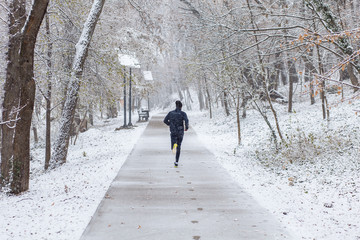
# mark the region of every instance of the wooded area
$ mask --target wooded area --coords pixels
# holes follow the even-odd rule
[[[188,33],[194,39],[191,43],[193,47],[193,64],[189,66],[195,72],[201,70],[202,74],[190,77],[196,78],[200,90],[198,92],[201,108],[211,109],[211,104],[216,104],[219,100],[227,115],[234,107],[239,119],[240,107],[246,116],[246,106],[251,105],[257,109],[268,125],[276,145],[278,137],[283,142],[282,130],[277,121],[278,115],[271,102],[279,100],[288,103],[288,113],[293,112],[293,94],[299,86],[305,86],[303,93],[309,95],[309,104],[314,104],[318,94],[322,103],[323,119],[329,119],[330,115],[327,95],[335,86],[336,92],[342,90],[342,82],[350,79],[350,86],[357,92],[359,70],[358,66],[359,44],[358,12],[359,4],[355,1],[313,1],[309,0],[299,1],[246,1],[242,2],[230,1],[215,1],[207,5],[184,0],[183,2],[189,9],[197,22],[189,27]],[[269,121],[266,108],[270,108],[274,122]],[[238,124],[239,132],[239,144],[241,143],[240,126]],[[279,95],[278,91],[281,86],[283,94]],[[240,97],[242,104],[237,103]],[[285,93],[284,86],[288,89]]]
[[[155,81],[151,85],[144,81],[141,71],[134,71],[132,103],[133,112],[141,107],[141,100],[150,98],[152,107],[167,107],[172,103],[174,96],[184,102],[184,107],[191,111],[196,97],[200,110],[207,110],[211,119],[215,109],[222,108],[226,115],[237,114],[238,144],[241,144],[241,118],[246,118],[246,109],[255,108],[268,126],[274,144],[278,149],[285,140],[278,119],[280,114],[274,106],[274,101],[287,105],[288,112],[293,113],[294,92],[300,92],[308,99],[309,105],[321,100],[323,120],[330,121],[331,112],[327,98],[328,94],[334,92],[341,94],[344,87],[359,90],[358,78],[360,73],[359,48],[360,29],[359,25],[360,3],[352,0],[248,0],[244,1],[228,0],[155,0],[151,1],[141,0],[112,1],[98,0],[91,1],[1,0],[0,5],[1,58],[2,112],[1,139],[1,171],[0,184],[4,190],[16,193],[26,191],[29,186],[29,167],[31,160],[30,146],[41,140],[47,150],[44,159],[44,170],[52,169],[66,162],[67,150],[71,136],[80,130],[70,128],[76,119],[88,119],[89,124],[97,113],[102,117],[115,117],[125,99],[123,78],[129,79],[129,71],[118,63],[118,54],[135,54],[140,62],[142,70],[152,71]]]

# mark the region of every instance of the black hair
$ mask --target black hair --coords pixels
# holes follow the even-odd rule
[[[181,100],[180,102],[179,100],[175,102],[176,106],[176,107],[181,109],[182,107],[182,105]]]

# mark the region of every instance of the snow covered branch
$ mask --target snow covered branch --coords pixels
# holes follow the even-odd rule
[[[66,160],[68,149],[71,126],[74,117],[76,104],[77,104],[78,96],[83,69],[87,54],[94,31],[104,5],[105,0],[94,0],[93,4],[87,19],[85,23],[80,37],[76,46],[76,51],[75,56],[73,61],[72,74],[68,85],[68,89],[61,118],[60,124],[60,128],[58,136],[54,145],[54,152],[51,159],[51,163],[52,167],[56,167],[56,165],[62,164],[66,162]]]
[[[358,86],[345,82],[333,79],[329,77],[321,75],[315,73],[314,76],[318,78],[318,79],[325,80],[337,83],[341,85],[345,85],[353,88],[360,89],[360,86]]]

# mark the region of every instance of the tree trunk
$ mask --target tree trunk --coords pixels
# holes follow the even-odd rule
[[[351,13],[352,22],[351,20],[350,23],[350,27],[351,29],[355,28],[355,24],[357,21],[357,12],[355,8],[355,4],[354,1],[350,1]]]
[[[320,83],[320,96],[322,101],[322,105],[323,119],[329,118],[329,116],[327,116],[328,111],[327,108],[327,103],[325,91],[326,90],[325,85],[325,81],[322,79]],[[318,61],[319,69],[319,73],[320,75],[324,73],[323,65],[322,64],[322,60],[320,54],[319,46],[317,45],[316,45]]]
[[[111,101],[108,101],[107,112],[107,119],[112,118],[116,118],[118,115],[118,110],[116,105],[113,101],[109,100]],[[110,96],[108,96],[107,99],[110,99]],[[137,106],[139,106],[138,103]]]
[[[238,145],[241,145],[241,134],[240,117],[240,95],[238,92],[237,97],[236,109],[237,125],[237,131],[238,141]]]
[[[223,93],[224,101],[224,105],[226,116],[229,116],[230,114],[228,99],[226,90],[225,89]]]
[[[181,88],[178,84],[178,92],[180,100],[181,101],[183,101],[184,97],[184,96],[181,90]]]
[[[78,126],[78,128],[76,130],[76,136],[73,144],[75,145],[79,134],[80,131],[81,133],[83,128],[87,129],[87,123],[86,118],[88,110],[86,110],[84,114],[83,118]]]
[[[48,89],[48,96],[46,96],[50,99],[46,99],[46,138],[45,143],[46,141],[45,148],[45,164],[44,169],[47,170],[50,164],[51,152],[51,87],[50,85],[52,84],[49,84]]]
[[[93,109],[93,105],[92,101],[89,105],[89,121],[92,126],[94,125],[94,120]]]
[[[52,163],[54,168],[57,165],[65,163],[67,155],[70,135],[69,135],[73,119],[78,98],[78,94],[80,87],[80,82],[87,54],[91,40],[93,34],[98,20],[105,2],[105,0],[94,0],[92,8],[86,21],[79,40],[76,46],[76,52],[73,63],[71,79],[70,79],[64,107],[61,118],[61,124],[58,136],[54,144],[54,151],[51,160],[51,165]]]
[[[272,72],[273,70],[269,68],[267,68],[267,74],[270,81],[269,82],[270,89],[274,89],[277,90],[278,88],[278,76],[276,71],[274,72]]]
[[[359,82],[353,70],[353,66],[352,64],[348,64],[347,67],[347,71],[349,75],[350,79],[352,85],[357,86],[359,86]],[[358,89],[359,88],[354,88],[354,92],[356,92]]]
[[[19,69],[20,69],[19,54],[21,43],[21,34],[19,34],[25,22],[26,18],[25,0],[17,0],[9,1],[8,25],[9,33],[7,57],[6,78],[3,91],[4,91],[4,98],[2,106],[2,121],[7,123],[1,125],[2,131],[1,169],[0,183],[2,187],[8,184],[10,179],[10,173],[12,168],[13,146],[13,141],[14,129],[16,125],[15,119],[16,119],[19,106],[19,98],[21,86],[19,81],[21,81]]]
[[[49,14],[47,12],[46,17],[46,34],[48,39],[47,60],[47,76],[48,84],[47,95],[45,99],[46,101],[46,136],[45,155],[45,164],[44,169],[47,170],[49,166],[50,162],[51,154],[51,110],[52,78],[52,42],[50,32]]]
[[[207,103],[209,111],[210,117],[211,120],[212,118],[212,103],[210,94],[208,84],[206,77],[206,74],[204,77],[204,81],[205,89],[207,97]]]
[[[192,106],[191,104],[193,101],[188,87],[186,87],[185,93],[187,97],[186,98],[186,105],[188,110],[192,110]]]
[[[246,118],[247,115],[246,110],[247,103],[248,99],[245,95],[246,94],[242,93],[242,99],[241,108],[243,109],[242,114],[242,118]]]
[[[315,104],[315,95],[314,90],[313,81],[312,77],[314,72],[316,72],[316,69],[313,63],[311,62],[312,58],[312,52],[311,50],[307,57],[304,55],[303,54],[303,59],[305,63],[305,69],[304,78],[305,82],[309,82],[309,92],[311,105]]]
[[[204,101],[205,105],[205,109],[208,110],[209,108],[209,102],[208,95],[206,93],[206,91],[204,97],[205,97]]]
[[[290,76],[289,79],[289,87],[288,102],[288,112],[291,113],[292,111],[293,95],[293,80]]]
[[[199,106],[201,112],[204,108],[204,103],[203,94],[201,89],[200,82],[198,85],[199,87],[197,93],[198,91],[198,94]]]
[[[309,91],[310,101],[311,105],[315,104],[315,95],[313,81],[313,73],[317,72],[316,71],[316,67],[314,66],[313,53],[313,49],[309,48],[302,56],[302,58],[305,64],[304,79],[305,82],[309,82]],[[302,12],[302,16],[305,17],[306,17],[306,9],[305,11],[306,6],[306,2],[304,1],[302,1],[302,3],[300,11]]]
[[[43,19],[46,12],[49,0],[34,0],[31,12],[24,27],[22,43],[20,51],[20,60],[22,81],[20,95],[20,103],[21,109],[19,113],[19,120],[16,124],[14,139],[13,171],[13,180],[11,184],[11,190],[15,193],[19,193],[27,190],[29,186],[30,148],[30,132],[32,116],[34,105],[35,93],[36,87],[34,79],[34,54],[36,39]]]
[[[285,65],[281,56],[280,53],[276,53],[275,57],[276,59],[275,67],[276,69],[277,74],[276,75],[276,84],[274,88],[277,90],[278,88],[279,79],[282,84],[285,85],[287,84],[287,81],[285,71]]]
[[[36,85],[35,85],[33,67],[34,69],[34,52],[37,35],[48,5],[49,0],[34,0],[32,4],[30,13],[26,21],[21,27],[21,31],[18,30],[14,35],[20,35],[20,46],[15,48],[19,51],[16,53],[8,53],[8,60],[18,64],[16,69],[7,68],[7,73],[6,86],[17,85],[14,89],[6,89],[9,94],[5,94],[4,101],[9,109],[13,109],[19,106],[18,117],[19,119],[16,123],[12,143],[9,147],[13,149],[13,166],[11,187],[11,191],[16,194],[27,190],[29,186],[30,147],[30,136],[32,116],[34,105]],[[19,4],[17,0],[10,2],[12,11],[20,6],[18,5],[11,5],[15,3]],[[14,101],[14,94],[18,94],[19,99]],[[13,44],[10,39],[9,45]],[[10,28],[14,27],[11,24]],[[23,4],[23,0],[20,4]]]
[[[21,88],[20,97],[20,106],[23,106],[19,113],[19,119],[16,124],[13,147],[14,151],[13,156],[13,179],[11,183],[11,191],[16,194],[24,191],[28,190],[29,185],[30,157],[30,136],[31,120],[33,111],[35,94],[36,87],[35,86],[35,82],[33,78],[33,58],[33,54],[27,65],[24,69],[28,70],[26,74],[22,75],[28,80],[25,86]]]
[[[34,125],[32,128],[34,137],[34,142],[37,143],[38,143],[38,136],[37,129]]]
[[[289,87],[288,112],[290,113],[292,112],[293,98],[293,84],[299,82],[299,81],[297,73],[295,66],[295,62],[290,60],[288,61],[289,71]]]

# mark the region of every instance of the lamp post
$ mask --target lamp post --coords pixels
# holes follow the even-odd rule
[[[130,66],[130,70],[129,85],[129,121],[128,126],[132,127],[130,126],[132,126],[131,120],[132,104],[131,86],[133,85],[131,85],[132,83],[132,73],[131,69],[132,70]]]
[[[122,54],[118,54],[118,58],[121,65],[125,67],[129,67],[130,74],[129,75],[129,122],[126,126],[126,83],[125,74],[124,77],[124,127],[130,127],[132,126],[131,119],[131,113],[132,109],[131,102],[131,95],[132,75],[132,68],[140,68],[140,65],[138,60],[132,55]]]
[[[124,123],[123,128],[127,127],[126,126],[126,81],[125,66],[124,68],[124,80],[123,78],[124,86]]]

